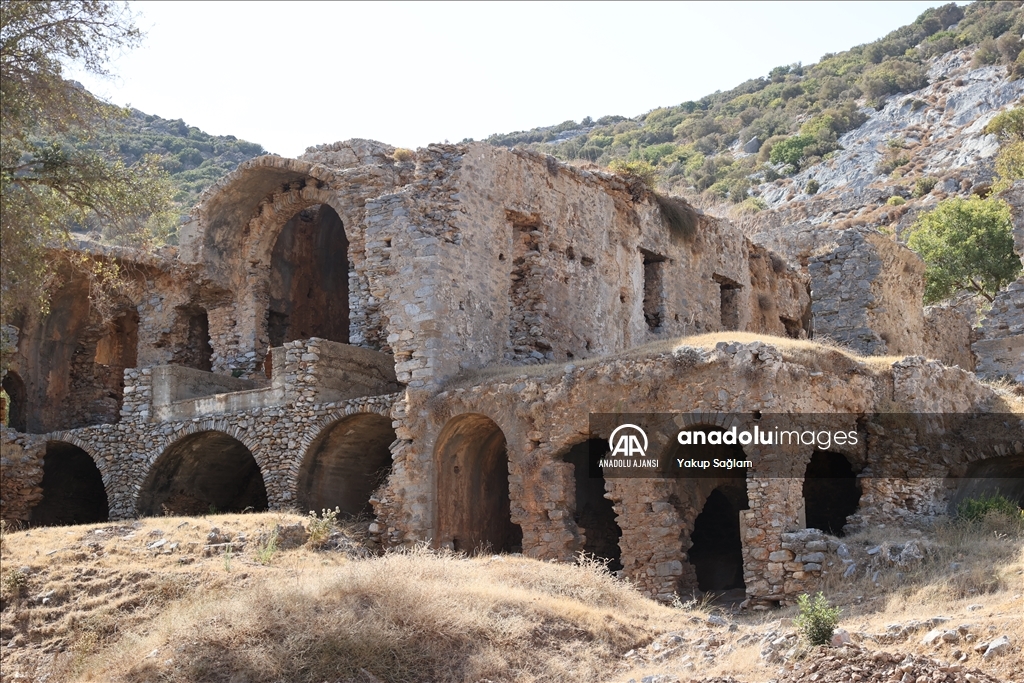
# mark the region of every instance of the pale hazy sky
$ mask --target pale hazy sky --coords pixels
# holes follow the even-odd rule
[[[138,25],[147,33],[143,44],[110,64],[115,77],[103,81],[75,72],[69,74],[109,101],[170,119],[181,118],[211,134],[235,136],[261,144],[269,151],[293,157],[312,144],[362,137],[413,148],[448,139],[452,142],[610,114],[632,116],[729,88],[782,64],[817,62],[821,56],[877,39],[941,2],[901,2],[474,3],[132,2]]]

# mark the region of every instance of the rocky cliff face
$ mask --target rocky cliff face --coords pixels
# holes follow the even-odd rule
[[[985,191],[992,181],[998,140],[982,131],[995,114],[1024,99],[1024,79],[1006,80],[1006,67],[993,66],[971,69],[971,50],[959,50],[934,59],[929,70],[929,85],[921,90],[892,97],[881,110],[863,109],[869,120],[840,138],[841,148],[824,161],[794,175],[757,186],[752,191],[770,207],[760,215],[757,241],[770,245],[805,264],[814,249],[830,240],[825,232],[852,227],[875,227],[900,235],[920,211],[932,209],[944,197]],[[811,180],[819,185],[815,195],[807,192]]]

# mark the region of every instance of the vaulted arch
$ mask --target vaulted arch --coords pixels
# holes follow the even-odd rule
[[[437,500],[438,508],[438,542],[443,545],[450,544],[455,550],[469,552],[479,551],[508,552],[521,551],[522,529],[510,520],[509,463],[505,436],[498,424],[485,415],[472,413],[454,416],[442,430],[435,444],[434,452],[438,478]]]
[[[47,442],[43,461],[42,500],[31,510],[30,525],[37,526],[83,524],[107,521],[109,513],[108,500],[101,473],[92,457],[81,446],[65,441],[53,440]]]
[[[369,501],[372,493],[385,482],[392,465],[390,446],[396,439],[391,418],[374,413],[356,413],[336,420],[324,428],[307,448],[299,470],[297,485],[297,500],[301,511],[339,507],[344,514],[353,516],[372,512]]]
[[[218,512],[262,511],[268,509],[268,496],[262,472],[250,449],[238,439],[224,432],[211,430],[190,433],[172,442],[154,462],[140,490],[136,507],[138,514],[145,516],[165,514],[194,515]]]

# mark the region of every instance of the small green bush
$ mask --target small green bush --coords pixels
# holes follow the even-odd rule
[[[937,179],[930,177],[924,177],[917,179],[913,192],[913,197],[921,197],[930,193],[934,188],[937,183]]]
[[[12,597],[17,597],[21,595],[22,591],[27,587],[28,579],[27,575],[18,569],[8,571],[4,574],[2,582],[0,585],[5,593]]]
[[[956,518],[970,522],[980,521],[991,513],[1002,514],[1012,518],[1020,518],[1024,513],[1018,505],[1001,494],[996,493],[964,500],[957,505]]]
[[[817,180],[813,179],[809,179],[806,184],[805,188],[805,192],[809,195],[815,195],[820,188],[820,184]]]
[[[323,509],[319,517],[315,511],[310,511],[307,521],[308,545],[313,548],[322,548],[326,543],[332,532],[337,526],[337,519],[340,512],[340,506],[333,509]]]
[[[275,527],[270,533],[265,543],[258,545],[256,551],[256,556],[258,561],[264,565],[269,565],[278,550],[278,531]]]
[[[889,206],[900,206],[905,204],[906,200],[902,197],[898,195],[894,195],[889,198],[886,203]]]
[[[619,159],[611,161],[609,168],[612,172],[629,180],[636,181],[649,188],[653,186],[657,178],[657,169],[649,163],[645,161],[626,161]]]
[[[799,595],[797,602],[800,614],[793,622],[805,640],[812,645],[826,645],[830,643],[839,619],[841,608],[832,606],[820,591],[813,599],[807,594]]]
[[[904,154],[888,154],[876,166],[875,170],[878,175],[890,175],[898,168],[910,163],[910,157]]]

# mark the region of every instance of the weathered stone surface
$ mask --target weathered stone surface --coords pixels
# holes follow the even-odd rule
[[[800,341],[824,329],[870,353],[917,353],[925,327],[920,310],[920,262],[876,232],[853,231],[811,263],[814,327],[807,279],[729,224],[679,203],[684,221],[669,222],[657,196],[621,178],[568,166],[541,155],[480,145],[433,145],[398,163],[387,145],[358,140],[312,148],[301,160],[268,156],[248,161],[207,192],[182,234],[180,250],[157,256],[100,250],[91,257],[132,265],[137,289],[127,294],[112,328],[82,309],[81,282],[55,301],[52,316],[26,321],[9,367],[30,389],[22,400],[36,418],[23,433],[3,429],[2,515],[26,522],[41,499],[45,443],[70,443],[86,452],[100,474],[111,519],[160,513],[152,490],[201,512],[208,501],[171,487],[159,460],[199,435],[212,434],[251,456],[270,509],[300,506],[300,482],[372,479],[352,513],[373,512],[369,532],[382,547],[429,542],[458,550],[520,551],[533,557],[568,560],[600,546],[645,593],[666,600],[699,588],[707,565],[759,602],[788,602],[850,566],[835,540],[808,525],[802,486],[815,446],[744,449],[753,464],[736,481],[606,478],[591,482],[571,453],[592,438],[589,413],[655,412],[688,415],[686,424],[725,428],[727,419],[751,425],[763,413],[841,414],[865,434],[862,446],[838,449],[857,469],[896,462],[902,479],[863,478],[859,510],[844,521],[850,528],[892,519],[929,520],[949,506],[946,477],[993,453],[984,439],[938,457],[906,435],[857,424],[856,417],[882,412],[959,413],[993,408],[998,396],[964,370],[914,356],[895,362],[859,361],[846,353]],[[730,509],[724,515],[737,537],[735,563],[699,563],[700,517],[714,498]],[[310,246],[341,237],[346,251],[312,284],[303,266],[328,252]],[[724,340],[673,343],[668,340],[705,332],[724,332]],[[344,449],[353,459],[316,464],[322,450]],[[207,453],[189,452],[199,486]],[[243,540],[210,538],[212,552]],[[918,302],[909,315],[892,301]],[[1024,454],[1024,444],[1013,442],[1006,454]]]

